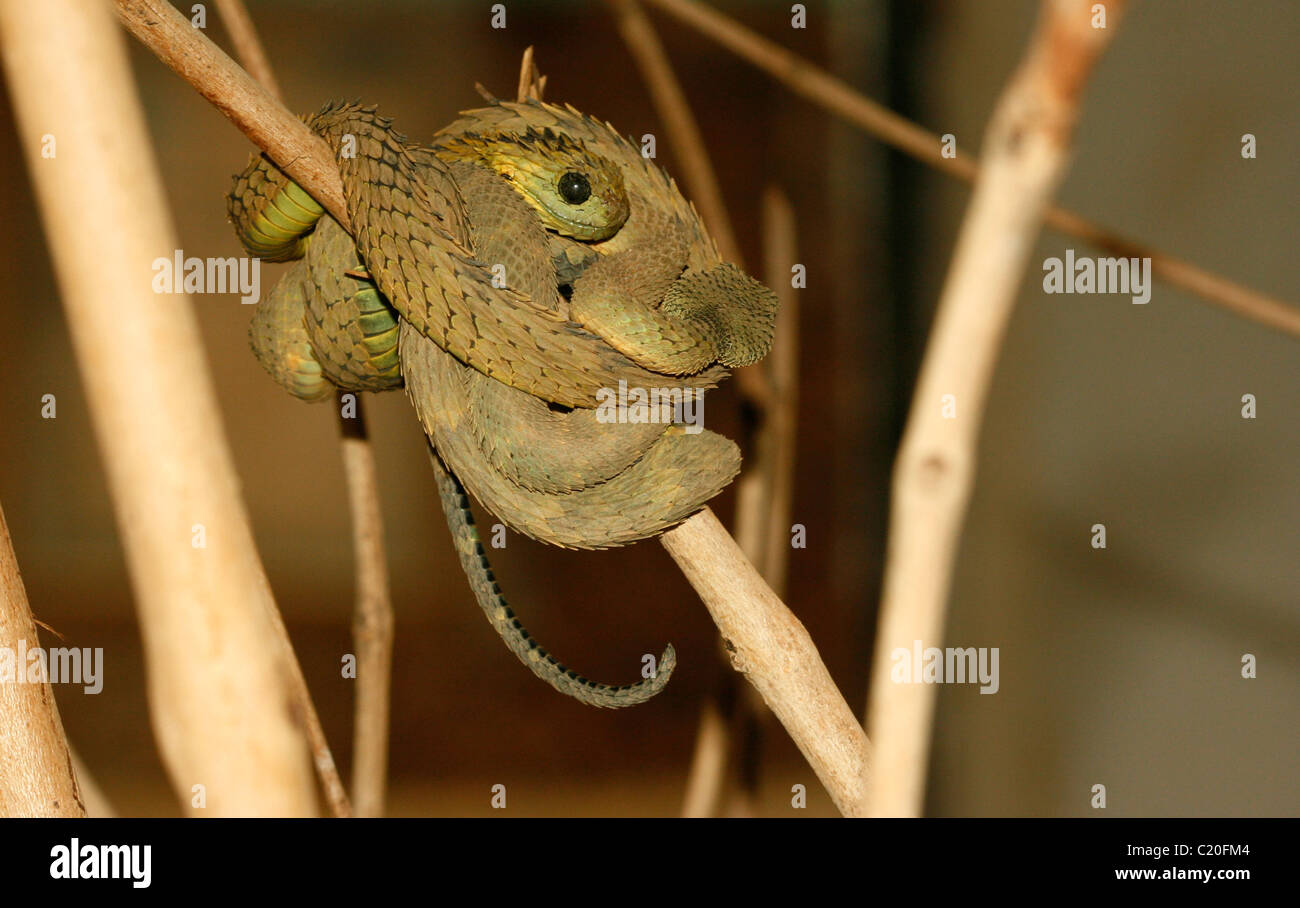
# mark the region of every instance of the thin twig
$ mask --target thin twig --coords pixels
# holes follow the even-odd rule
[[[378,490],[377,470],[359,395],[354,395],[355,415],[348,419],[340,396],[338,405],[341,446],[352,527],[356,590],[352,632],[357,652],[356,697],[354,715],[352,793],[357,817],[378,817],[384,815],[389,741],[392,661],[395,627]]]
[[[880,620],[871,675],[868,727],[877,749],[877,765],[869,786],[871,813],[886,816],[917,816],[922,811],[935,685],[893,680],[900,654],[909,659],[917,640],[922,649],[941,646],[952,568],[974,476],[978,432],[999,348],[1048,204],[1065,173],[1085,81],[1120,20],[1125,0],[1109,0],[1107,28],[1092,28],[1090,0],[1046,0],[1024,61],[1012,77],[989,123],[981,172],[961,229],[938,309],[894,472],[890,533]],[[917,682],[921,666],[912,665],[912,681]]]
[[[341,405],[336,409],[339,416],[341,453],[352,516],[357,591],[353,623],[363,629],[353,635],[358,641],[357,701],[354,725],[354,798],[360,789],[366,794],[364,802],[358,797],[356,810],[360,816],[377,816],[382,809],[387,750],[388,698],[392,637],[392,612],[389,600],[373,457],[363,429],[357,435]],[[274,624],[291,666],[294,697],[303,719],[326,801],[335,817],[350,817],[354,813],[282,616],[276,612]],[[283,100],[254,24],[241,0],[218,0],[218,9],[244,68],[277,100]],[[355,401],[357,426],[364,425],[359,395]],[[377,721],[366,718],[372,713],[379,715]],[[371,544],[378,533],[377,546]]]
[[[792,283],[792,269],[798,262],[797,236],[794,212],[787,196],[774,185],[768,185],[762,200],[763,244],[766,282],[777,294],[779,302],[773,346],[763,364],[771,391],[768,409],[758,433],[758,456],[769,486],[760,560],[764,577],[779,596],[784,596],[791,548],[790,540],[797,430],[800,349],[798,292]]]
[[[40,644],[2,508],[0,508],[0,646],[11,654],[13,677],[0,678],[0,745],[0,817],[79,817],[87,815],[82,794],[72,769],[70,750],[48,676],[34,682],[28,676],[28,660],[18,661],[17,653],[37,650]]]
[[[215,0],[216,7],[229,35],[237,56],[245,71],[264,87],[272,97],[283,101],[282,94],[256,28],[242,0]]]
[[[646,0],[653,5],[721,45],[812,102],[819,105],[910,156],[969,183],[973,181],[978,170],[977,162],[958,150],[955,158],[942,157],[940,138],[870,100],[838,78],[722,14],[691,0]],[[1051,205],[1044,214],[1046,224],[1117,256],[1151,258],[1152,275],[1240,316],[1300,338],[1300,308],[1230,280],[1142,243],[1122,236],[1065,209]]]
[[[686,818],[709,818],[717,815],[727,777],[728,755],[731,746],[728,725],[719,706],[717,695],[709,694],[700,707],[700,714],[682,808],[682,816]],[[736,674],[727,671],[724,683],[730,683]]]
[[[161,296],[153,289],[156,259],[170,259],[178,246],[121,35],[104,5],[77,0],[2,0],[0,9],[5,67],[17,114],[18,134],[33,182],[136,597],[145,650],[152,718],[164,765],[187,810],[197,815],[314,816],[316,800],[306,740],[284,704],[292,702],[288,667],[270,622],[274,607],[243,503],[190,299],[184,294]],[[41,135],[57,139],[57,159],[43,158]]]
[[[763,193],[763,243],[766,283],[776,291],[780,301],[772,350],[759,367],[763,370],[770,393],[753,433],[750,458],[737,482],[735,537],[742,550],[778,596],[784,595],[790,550],[791,511],[797,436],[798,363],[798,299],[791,281],[791,267],[797,262],[796,233],[793,211],[786,196],[772,185]],[[688,782],[685,816],[700,816],[705,804],[717,804],[724,816],[751,815],[756,812],[757,750],[761,745],[765,709],[754,687],[746,686],[727,691],[723,699],[729,706],[729,721],[721,733],[714,732],[708,721],[720,711],[710,703],[701,717],[701,732],[709,734],[708,742],[723,741],[731,756],[721,761],[704,749],[705,740],[697,746]],[[721,808],[722,779],[710,779],[720,764],[736,776],[728,804]],[[735,683],[735,673],[727,673],[725,682]]]
[[[706,605],[726,644],[734,666],[756,688],[796,743],[839,809],[845,816],[861,816],[866,812],[865,791],[871,749],[862,727],[834,684],[804,626],[771,590],[708,507],[660,537],[663,544]]]

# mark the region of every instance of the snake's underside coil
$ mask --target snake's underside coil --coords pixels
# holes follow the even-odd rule
[[[777,300],[771,291],[720,258],[696,213],[669,178],[609,126],[572,110],[534,101],[469,110],[426,145],[410,144],[370,107],[333,102],[306,122],[337,151],[353,237],[264,156],[253,158],[228,197],[228,209],[244,246],[255,256],[294,263],[257,309],[250,331],[254,353],[281,385],[299,398],[323,401],[338,391],[406,389],[434,449],[429,452],[458,554],[481,608],[521,661],[558,690],[594,706],[617,707],[643,702],[664,687],[676,660],[669,645],[649,678],[620,688],[593,683],[562,667],[529,637],[500,594],[475,529],[464,488],[506,524],[540,541],[571,548],[599,549],[654,536],[682,521],[728,484],[739,470],[740,454],[730,439],[672,420],[735,367],[760,360],[771,344]],[[651,402],[635,411],[617,410],[628,397]]]

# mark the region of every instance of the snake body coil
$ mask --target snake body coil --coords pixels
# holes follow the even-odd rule
[[[725,376],[725,366],[752,363],[770,347],[776,304],[771,292],[721,259],[694,211],[666,176],[609,127],[571,109],[529,101],[466,112],[426,146],[409,144],[370,108],[332,103],[307,122],[338,151],[353,238],[265,158],[256,157],[238,178],[227,205],[246,249],[271,261],[296,260],[256,313],[250,332],[256,356],[288,391],[306,400],[326,399],[335,391],[405,388],[437,453],[430,454],[458,554],[483,611],[521,661],[560,691],[597,706],[623,706],[644,701],[664,687],[676,658],[668,647],[653,677],[626,687],[601,686],[571,673],[537,646],[506,606],[482,552],[461,483],[505,523],[541,541],[573,548],[602,548],[652,536],[682,521],[729,483],[739,468],[739,451],[724,437],[655,421],[605,422],[596,405],[614,388],[668,389],[688,402]]]

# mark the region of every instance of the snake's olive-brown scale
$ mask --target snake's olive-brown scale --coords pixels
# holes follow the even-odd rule
[[[534,103],[467,112],[428,148],[407,145],[371,110],[332,104],[309,122],[341,144],[352,139],[369,178],[357,186],[358,168],[341,161],[357,245],[329,218],[304,238],[320,208],[265,160],[255,160],[237,182],[228,207],[249,250],[275,260],[306,254],[260,308],[251,331],[258,356],[292,393],[313,400],[338,387],[377,390],[400,385],[399,367],[427,432],[448,464],[486,506],[509,524],[541,540],[582,549],[618,545],[654,534],[685,518],[729,482],[740,466],[735,444],[711,432],[692,435],[658,425],[600,424],[590,408],[558,413],[524,387],[555,403],[594,403],[570,392],[617,385],[709,387],[724,373],[712,361],[748,361],[766,351],[775,303],[771,293],[731,266],[718,265],[716,249],[673,184],[608,127],[570,110]],[[525,664],[558,689],[598,706],[629,705],[652,696],[666,681],[673,659],[666,652],[657,677],[622,689],[596,685],[569,673],[538,649],[507,610],[478,545],[473,558],[458,540],[472,520],[461,492],[456,506],[440,474],[443,502],[468,577],[485,614]],[[688,354],[696,375],[681,381],[645,371],[569,320],[574,314],[557,289],[569,282],[578,316],[605,306],[611,342]],[[544,230],[538,219],[558,212],[561,225],[595,241],[582,243]],[[487,262],[505,267],[509,289],[491,285]],[[552,346],[541,362],[526,355],[540,338]],[[387,289],[403,319],[385,305],[371,278]],[[564,171],[556,194],[546,182],[551,171]],[[569,201],[579,201],[587,212],[566,218]]]

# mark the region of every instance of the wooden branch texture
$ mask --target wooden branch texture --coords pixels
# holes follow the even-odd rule
[[[943,290],[895,468],[884,591],[871,680],[868,729],[877,749],[877,766],[868,791],[873,815],[918,816],[922,811],[935,685],[892,682],[893,651],[942,645],[943,626],[957,544],[973,482],[979,428],[1000,345],[1049,200],[1064,175],[1085,82],[1118,23],[1123,2],[1108,2],[1108,28],[1092,28],[1090,0],[1046,0],[1025,58],[1004,92],[987,129],[983,161]],[[954,409],[946,413],[945,395]]]
[[[662,536],[662,543],[704,602],[721,633],[735,667],[757,689],[811,765],[837,807],[846,816],[861,816],[865,809],[864,790],[870,759],[868,738],[832,680],[804,626],[768,586],[708,507]]]
[[[75,0],[0,1],[0,46],[17,114],[18,136],[35,189],[134,588],[143,636],[153,722],[165,767],[182,802],[195,815],[314,815],[316,800],[305,738],[289,712],[288,672],[268,615],[273,606],[245,512],[189,297],[153,292],[153,262],[178,248],[121,35],[107,6]],[[54,136],[58,153],[50,159],[41,155],[42,135]]]
[[[72,758],[49,681],[26,683],[27,663],[17,661],[16,653],[35,649],[39,644],[2,507],[0,511],[0,645],[14,655],[14,678],[0,679],[0,807],[0,817],[79,817],[87,814],[73,769]]]

